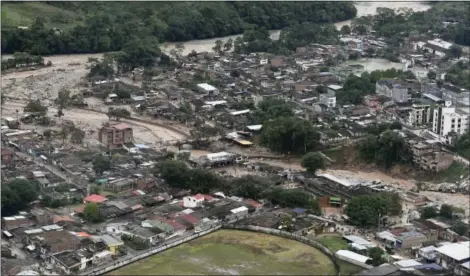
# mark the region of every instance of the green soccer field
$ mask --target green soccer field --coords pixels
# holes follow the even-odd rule
[[[330,259],[320,251],[304,244],[284,238],[258,233],[229,230],[221,230],[216,232],[130,265],[112,272],[108,275],[222,275],[265,275],[269,274],[276,275],[334,275],[334,268]]]

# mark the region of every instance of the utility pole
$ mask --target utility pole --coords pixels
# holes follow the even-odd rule
[[[378,219],[378,229],[380,232],[381,222],[381,214],[379,214]]]

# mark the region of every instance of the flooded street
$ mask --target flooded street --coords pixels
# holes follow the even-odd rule
[[[346,65],[360,65],[364,66],[364,71],[371,72],[377,70],[386,70],[394,68],[398,70],[404,70],[406,66],[402,63],[392,62],[385,59],[377,58],[364,58],[366,59],[353,60],[349,60],[344,63]],[[412,71],[416,76],[421,78],[426,77],[429,70],[423,67],[419,66],[415,66],[407,69]]]

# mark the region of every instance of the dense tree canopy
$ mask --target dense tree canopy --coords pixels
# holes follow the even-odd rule
[[[455,147],[457,153],[468,159],[470,159],[470,132],[467,132],[467,133],[461,136],[457,141]]]
[[[470,89],[470,80],[469,76],[470,72],[470,63],[468,62],[460,61],[455,64],[447,71],[445,76],[445,80],[455,85],[459,86],[463,88]]]
[[[313,150],[317,147],[320,136],[318,132],[314,129],[312,124],[308,121],[295,117],[279,117],[263,124],[261,135],[261,144],[266,146],[273,151],[284,152],[288,153],[289,152],[306,153],[309,151]]]
[[[393,165],[399,163],[412,163],[412,155],[409,147],[403,138],[397,133],[391,130],[386,130],[378,136],[369,133],[364,139],[359,142],[357,146],[360,156],[366,161],[375,163],[386,168],[390,168]]]
[[[322,23],[343,21],[355,17],[357,11],[352,3],[342,2],[333,3],[323,2],[227,2],[147,2],[143,5],[138,2],[47,2],[42,5],[54,6],[54,10],[60,8],[64,13],[54,14],[42,13],[28,29],[20,29],[8,20],[2,18],[2,53],[27,52],[34,54],[58,54],[120,51],[130,41],[137,37],[141,39],[148,38],[154,38],[159,41],[182,41],[226,36],[240,33],[255,26],[267,29],[278,29],[305,22]],[[69,25],[71,27],[58,30],[54,28]],[[10,3],[4,9],[10,8],[17,3]]]
[[[378,80],[386,78],[399,78],[404,80],[407,79],[416,79],[416,76],[410,71],[404,71],[393,68],[382,71],[380,70],[373,71],[372,73],[365,72],[359,77],[354,75],[350,75],[346,80],[343,86],[343,89],[336,93],[337,102],[353,104],[358,104],[362,103],[363,97],[375,93],[375,85]]]
[[[324,169],[325,167],[325,159],[320,153],[316,152],[310,152],[303,156],[301,162],[302,167],[306,169],[309,172],[313,174],[319,169]]]
[[[29,203],[37,199],[39,192],[39,183],[33,182],[23,179],[16,179],[8,183],[2,183],[1,206],[2,216],[7,216],[14,215],[21,211],[25,210],[28,206]]]
[[[378,193],[380,194],[365,195],[356,197],[350,200],[346,208],[346,213],[349,218],[350,223],[363,227],[373,227],[378,225],[380,217],[400,215],[402,211],[402,208],[399,195],[395,193]]]
[[[377,8],[377,15],[363,17],[355,19],[352,24],[356,32],[364,34],[365,26],[371,26],[371,29],[375,30],[376,34],[387,39],[395,44],[402,42],[405,37],[424,34],[439,34],[442,39],[462,45],[470,45],[470,5],[466,2],[447,2],[441,1],[432,6],[430,10],[419,12],[414,12],[410,9],[401,9],[397,11],[387,8]],[[456,24],[448,24],[452,22]]]

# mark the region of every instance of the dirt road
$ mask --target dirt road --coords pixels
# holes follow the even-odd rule
[[[156,146],[166,142],[182,140],[187,138],[179,133],[178,133],[165,128],[132,120],[122,120],[125,122],[133,126],[134,130],[134,135],[136,142]],[[109,121],[109,119],[106,115],[101,113],[88,111],[81,109],[72,109],[74,108],[64,110],[64,115],[60,120],[56,118],[57,121],[64,120],[68,120],[73,121],[76,125],[86,132],[92,131],[96,133],[96,132],[104,123]],[[18,115],[22,116],[25,103],[26,102],[17,100],[15,101],[8,100],[2,107],[2,117],[10,116],[11,117],[16,118],[16,110],[18,110]],[[48,111],[50,117],[58,113],[56,107],[50,107]]]

